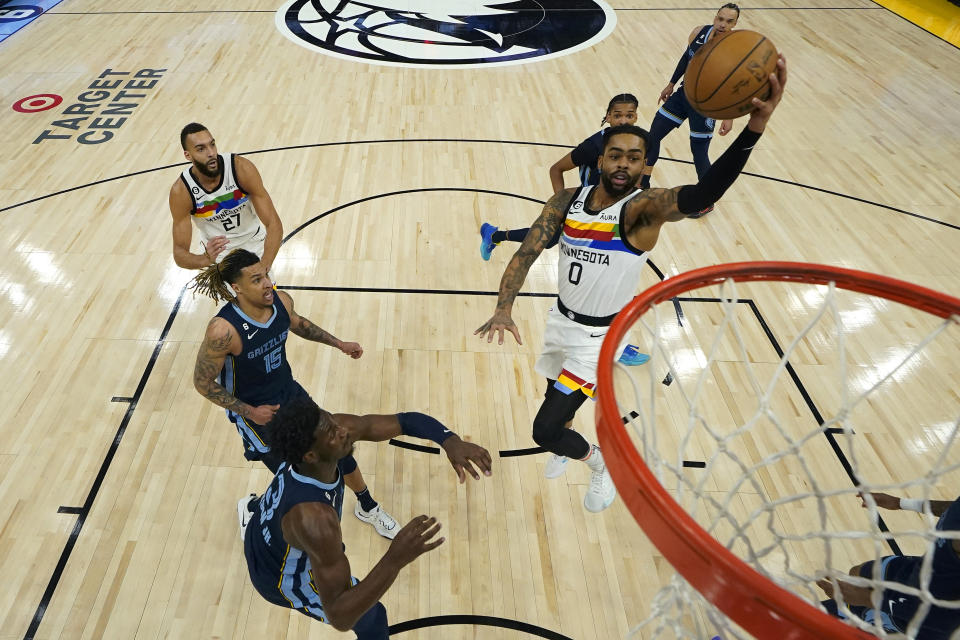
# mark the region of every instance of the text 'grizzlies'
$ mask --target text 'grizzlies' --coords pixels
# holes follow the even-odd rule
[[[288,331],[284,331],[284,332],[268,341],[253,351],[247,352],[248,359],[253,359],[258,357],[275,347],[284,343],[287,337]]]

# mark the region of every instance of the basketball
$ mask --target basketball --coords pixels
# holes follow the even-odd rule
[[[684,89],[687,98],[694,109],[705,116],[719,120],[737,118],[753,110],[752,98],[766,99],[770,95],[769,74],[775,72],[778,56],[776,48],[772,42],[760,33],[747,30],[736,30],[721,38],[707,42],[691,59],[685,74]]]

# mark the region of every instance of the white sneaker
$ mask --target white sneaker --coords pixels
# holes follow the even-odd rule
[[[566,467],[569,460],[567,457],[551,454],[545,467],[544,476],[549,479],[553,479],[559,477],[565,473]]]
[[[363,510],[358,502],[355,507],[355,516],[362,521],[372,525],[379,535],[392,540],[398,532],[397,522],[388,513],[383,510],[379,504],[372,510],[368,512]]]
[[[255,494],[252,493],[240,499],[237,504],[237,510],[240,529],[240,537],[242,541],[244,539],[246,528],[253,516],[253,512],[249,507],[251,501],[259,497]]]
[[[584,505],[585,509],[591,512],[598,512],[602,511],[610,506],[616,497],[616,489],[608,472],[605,466],[601,470],[592,472],[588,490],[584,499]]]

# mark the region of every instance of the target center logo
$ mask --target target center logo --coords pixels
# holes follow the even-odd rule
[[[616,23],[615,12],[602,0],[515,0],[508,2],[479,2],[471,0],[290,0],[276,14],[277,28],[289,39],[302,46],[333,57],[382,65],[436,68],[464,68],[526,63],[565,55],[593,45],[611,33]]]
[[[18,100],[11,106],[14,110],[21,113],[33,113],[47,110],[55,107],[62,103],[62,97],[56,94],[35,94]]]

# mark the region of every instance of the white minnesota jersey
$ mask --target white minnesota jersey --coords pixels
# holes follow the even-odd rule
[[[585,186],[576,192],[567,209],[559,245],[560,250],[558,279],[559,299],[566,309],[581,315],[600,319],[615,315],[635,296],[641,270],[647,260],[648,252],[634,248],[621,233],[623,212],[626,202],[639,191],[634,191],[612,205],[598,212],[587,210],[586,203],[593,186]]]
[[[234,164],[234,155],[229,152],[218,156],[222,170],[221,182],[211,191],[207,191],[194,178],[189,167],[182,172],[181,178],[191,196],[193,203],[191,218],[205,246],[212,237],[223,235],[228,239],[228,246],[217,257],[218,263],[233,249],[243,248],[262,256],[266,231],[261,224],[256,211],[248,195],[237,182]]]

